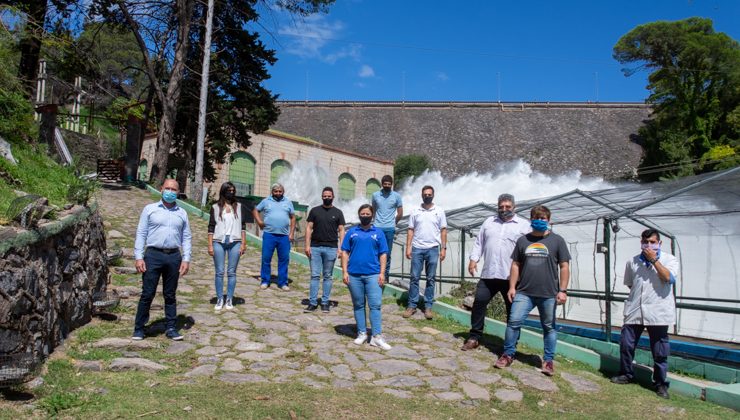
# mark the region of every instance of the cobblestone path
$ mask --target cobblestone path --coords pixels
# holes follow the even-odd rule
[[[554,379],[545,377],[532,365],[517,362],[503,375],[491,367],[497,355],[484,347],[472,352],[460,352],[461,339],[425,325],[420,311],[411,321],[401,317],[402,309],[393,302],[384,302],[383,311],[384,336],[393,347],[389,352],[367,345],[358,346],[352,343],[356,333],[349,293],[340,280],[336,280],[332,297],[337,303],[328,314],[303,312],[308,292],[308,267],[294,264],[290,265],[291,292],[279,291],[275,285],[266,290],[259,290],[259,251],[250,246],[239,264],[234,310],[214,312],[213,264],[206,247],[207,223],[191,214],[190,218],[193,234],[193,255],[190,273],[180,280],[178,291],[178,314],[183,322],[184,341],[174,342],[165,339],[161,329],[152,328],[146,340],[137,343],[127,338],[104,338],[94,345],[129,350],[106,367],[110,370],[159,370],[167,367],[140,357],[135,350],[158,347],[171,356],[193,350],[198,356],[197,366],[183,374],[184,382],[205,375],[227,383],[299,381],[316,388],[351,388],[360,383],[378,387],[387,393],[403,398],[421,396],[470,404],[482,400],[519,401],[527,391],[554,392],[565,386],[579,393],[597,392],[604,379],[586,372],[559,373]],[[142,207],[155,200],[151,194],[138,189],[122,190],[103,189],[101,207],[111,247],[112,242],[124,247],[125,266],[133,267],[131,256],[136,226]],[[123,306],[134,309],[141,289],[137,274],[129,274],[130,285],[112,286],[125,296]],[[161,293],[157,292],[150,319],[163,318]],[[120,322],[133,328],[133,316],[129,311]]]

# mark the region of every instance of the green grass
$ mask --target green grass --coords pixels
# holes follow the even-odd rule
[[[26,144],[12,144],[12,152],[19,165],[14,165],[4,159],[0,159],[0,215],[4,215],[11,203],[16,197],[14,190],[19,190],[29,194],[36,194],[48,198],[51,204],[62,206],[67,203],[67,194],[70,186],[76,183],[77,179],[72,169],[61,166],[47,155],[45,146],[38,146],[38,149]]]

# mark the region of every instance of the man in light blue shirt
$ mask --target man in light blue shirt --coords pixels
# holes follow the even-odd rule
[[[271,188],[271,196],[262,200],[253,210],[253,216],[258,226],[264,230],[262,240],[261,288],[265,289],[269,286],[271,279],[271,266],[272,256],[277,248],[278,257],[278,287],[284,291],[289,291],[288,280],[288,268],[291,245],[293,238],[296,222],[295,211],[292,203],[284,194],[284,187],[278,183],[274,183]]]
[[[389,274],[391,262],[391,254],[396,225],[403,216],[403,205],[401,195],[392,190],[393,182],[393,178],[389,175],[384,175],[381,180],[382,189],[373,193],[372,198],[372,205],[375,211],[374,226],[384,232],[387,243],[388,253],[385,268],[385,279],[389,282]]]
[[[138,304],[132,340],[142,340],[145,336],[145,327],[148,321],[151,304],[161,275],[163,283],[164,307],[166,322],[166,336],[174,340],[183,340],[176,327],[176,291],[179,277],[188,273],[191,256],[192,237],[187,213],[177,205],[176,200],[179,189],[177,181],[170,178],[162,184],[162,201],[147,205],[142,212],[137,229],[134,250],[136,270],[142,274],[142,293]]]

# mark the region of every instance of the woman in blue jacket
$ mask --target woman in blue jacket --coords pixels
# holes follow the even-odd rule
[[[382,335],[381,305],[382,301],[382,287],[384,283],[384,268],[387,260],[388,248],[383,232],[371,224],[374,214],[373,206],[364,203],[358,210],[360,225],[352,228],[347,232],[341,245],[342,257],[343,281],[349,288],[352,299],[354,312],[358,333],[354,343],[361,346],[368,339],[365,311],[366,298],[369,307],[371,327],[372,327],[370,345],[378,347],[384,350],[390,350],[391,346],[387,344]]]
[[[213,257],[215,268],[215,289],[217,300],[214,310],[219,311],[223,308],[229,310],[233,309],[232,301],[236,284],[236,270],[240,257],[246,251],[246,209],[236,200],[236,189],[233,183],[225,182],[220,189],[218,202],[211,207],[208,229],[208,253]],[[228,277],[226,301],[223,297],[223,282],[225,262],[228,255],[227,279]]]

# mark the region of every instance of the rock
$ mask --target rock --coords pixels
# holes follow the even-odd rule
[[[184,376],[188,377],[211,376],[216,372],[217,366],[215,365],[201,365],[184,374]]]
[[[517,389],[511,389],[508,388],[504,389],[499,389],[494,393],[494,397],[498,399],[503,402],[518,402],[522,401],[523,397],[523,393]]]
[[[109,348],[122,349],[126,348],[143,349],[151,349],[159,347],[157,343],[152,341],[142,340],[136,341],[129,338],[123,338],[109,337],[98,341],[92,344],[92,347],[97,348]]]
[[[410,361],[387,359],[368,363],[367,366],[384,377],[391,376],[411,371],[418,371],[422,369],[418,363]]]
[[[464,398],[462,394],[455,392],[444,392],[440,393],[434,394],[435,397],[442,400],[449,401],[456,401],[461,400]]]
[[[117,230],[113,230],[113,229],[109,231],[107,236],[108,236],[109,239],[125,239],[126,237],[127,236]]]
[[[577,375],[566,373],[568,372],[561,372],[561,377],[567,381],[571,386],[576,393],[583,393],[600,392],[600,386],[594,382]]]
[[[462,305],[465,309],[472,310],[472,309],[474,302],[474,297],[473,295],[469,295],[464,298],[462,302]]]
[[[44,384],[44,378],[39,376],[26,383],[26,387],[29,389],[36,389],[40,387]]]
[[[422,327],[420,331],[424,333],[429,334],[435,336],[440,334],[442,332],[440,331],[430,327]]]
[[[304,369],[306,373],[307,372],[319,377],[326,378],[324,377],[329,377],[331,376],[329,372],[324,366],[316,364],[312,364]]]
[[[449,390],[451,386],[454,381],[454,376],[432,376],[425,378],[425,380],[433,390]]]
[[[195,347],[194,344],[182,341],[175,341],[166,349],[166,353],[175,355],[184,353]]]
[[[199,364],[217,364],[220,362],[220,358],[217,356],[202,356],[197,359]]]
[[[550,379],[539,372],[528,371],[517,369],[511,369],[510,371],[512,375],[516,376],[519,381],[523,384],[541,391],[550,392],[558,391],[557,385]]]
[[[345,364],[340,364],[338,365],[333,365],[330,369],[333,375],[338,378],[348,380],[352,379],[353,375],[351,371],[349,366]]]
[[[451,371],[455,371],[459,369],[459,366],[455,359],[449,358],[431,358],[426,361],[427,365],[435,369],[438,369]]]
[[[475,384],[471,382],[463,382],[458,385],[468,397],[475,400],[481,400],[490,401],[490,393],[485,389],[480,386]]]
[[[421,357],[416,351],[406,346],[402,345],[394,345],[393,348],[385,353],[390,357],[408,359],[413,360],[417,360]]]
[[[489,385],[497,382],[502,379],[501,375],[497,374],[493,374],[482,372],[467,372],[462,376],[465,378],[480,385]]]
[[[333,364],[340,363],[341,359],[337,356],[333,354],[325,352],[319,352],[317,356],[321,362],[329,364]]]
[[[13,156],[10,143],[9,143],[1,137],[0,138],[0,156],[4,158],[13,164],[13,165],[17,165],[17,162]]]
[[[99,372],[103,370],[103,363],[100,361],[75,361],[75,365],[79,371],[90,371]]]
[[[354,386],[354,382],[353,382],[349,380],[341,379],[337,379],[333,382],[333,386],[336,388],[342,388],[346,389],[355,387]]]
[[[259,375],[255,374],[226,373],[224,373],[217,378],[223,382],[237,384],[241,383],[262,382],[266,382],[265,378]]]
[[[325,387],[325,385],[309,377],[303,376],[302,376],[298,378],[298,381],[303,383],[313,388],[315,388],[320,389]]]
[[[155,362],[141,358],[117,358],[112,360],[109,366],[109,370],[116,371],[132,370],[154,372],[167,369],[167,367]]]
[[[408,391],[393,389],[389,389],[385,388],[387,389],[383,389],[383,392],[394,396],[399,397],[397,398],[409,399],[413,397],[412,393]]]
[[[397,376],[395,377],[379,380],[374,381],[374,384],[380,386],[386,386],[399,388],[400,387],[414,387],[423,385],[424,383],[422,380],[414,376]]]
[[[221,367],[222,370],[230,372],[238,372],[243,370],[244,368],[242,362],[236,359],[230,358],[226,358],[228,359],[225,359]]]
[[[113,266],[113,271],[117,273],[118,274],[137,274],[137,271],[135,267],[115,266],[114,268]]]
[[[502,378],[500,381],[502,385],[508,386],[510,387],[514,387],[517,385],[516,381],[513,380],[509,378]]]
[[[245,352],[237,355],[237,357],[244,360],[253,361],[263,361],[272,360],[278,357],[280,355],[275,353],[251,352]]]
[[[201,348],[197,350],[196,351],[197,354],[206,356],[211,355],[216,355],[224,352],[228,350],[226,347],[220,346],[207,346]]]

